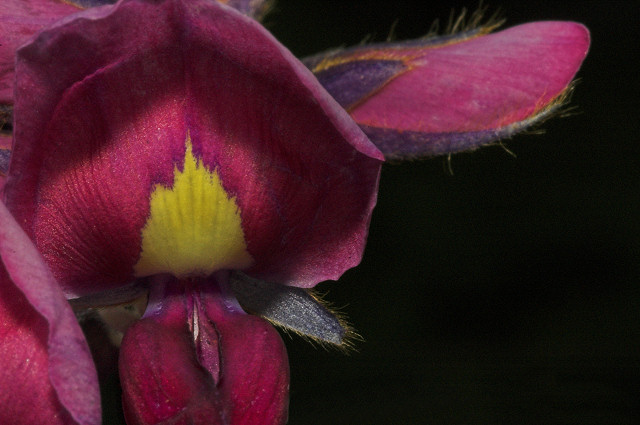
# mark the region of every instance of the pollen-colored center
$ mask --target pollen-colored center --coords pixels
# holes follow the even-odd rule
[[[200,275],[208,275],[220,269],[242,269],[247,267],[254,261],[247,250],[242,227],[240,212],[234,197],[230,197],[222,186],[218,173],[207,169],[200,160],[193,156],[190,136],[187,134],[184,164],[182,171],[175,167],[173,187],[167,187],[160,184],[155,186],[150,199],[150,214],[142,231],[142,249],[140,259],[134,267],[135,273],[138,277],[164,273],[170,273],[177,277]]]

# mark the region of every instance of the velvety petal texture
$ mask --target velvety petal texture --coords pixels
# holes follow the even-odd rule
[[[210,234],[199,226],[212,225],[215,232],[233,227],[240,230],[225,235],[235,248],[217,264],[188,265],[207,274],[221,268],[242,268],[254,276],[266,280],[307,287],[327,279],[335,279],[360,261],[376,196],[382,154],[316,80],[310,72],[255,21],[226,6],[207,0],[130,0],[109,8],[89,9],[71,21],[46,30],[18,52],[13,159],[5,188],[8,207],[33,239],[69,297],[128,284],[136,276],[165,272],[175,273],[159,253],[149,261],[143,250],[143,230],[160,241],[183,235],[183,224],[194,235]],[[192,200],[210,196],[226,210],[187,213]],[[178,229],[171,235],[151,230],[165,219]],[[176,250],[192,258],[194,248],[187,245],[188,251]],[[170,262],[176,251],[168,249],[165,256]]]
[[[116,0],[3,0],[0,14],[0,104],[10,104],[13,100],[13,88],[15,53],[17,48],[29,40],[35,33],[52,24],[61,18],[87,8],[102,6],[116,3]],[[261,18],[268,12],[269,4],[266,0],[218,0],[219,2],[235,8],[244,14],[257,19]]]
[[[164,283],[156,283],[153,287],[149,306],[144,318],[127,331],[120,351],[120,369],[125,413],[128,425],[175,424],[274,425],[287,423],[289,370],[285,347],[278,333],[265,320],[245,314],[231,294],[225,291],[227,272],[208,279],[187,279],[180,282],[173,278]]]
[[[399,159],[448,153],[471,149],[486,143],[511,136],[548,117],[562,101],[562,97],[579,68],[589,48],[589,33],[585,27],[576,22],[550,22],[527,23],[487,36],[481,28],[452,36],[390,44],[364,46],[308,58],[306,62],[324,86],[345,108],[387,158]]]
[[[78,12],[80,8],[68,2],[57,0],[3,0],[0,9],[0,104],[13,103],[13,89],[15,54],[17,48],[26,42],[37,32],[65,16]]]
[[[32,243],[1,202],[0,205],[0,255],[2,259],[0,266],[0,365],[0,422],[9,424],[99,424],[101,416],[97,377],[88,347],[75,317],[53,277]]]
[[[77,7],[82,9],[95,7],[112,4],[116,4],[117,0],[62,0],[65,2],[73,5]]]

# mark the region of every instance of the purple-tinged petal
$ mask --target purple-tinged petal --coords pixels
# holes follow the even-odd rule
[[[79,8],[66,2],[55,0],[3,0],[0,10],[0,104],[9,104],[13,102],[13,89],[15,54],[16,50],[37,32],[61,18],[79,11]]]
[[[11,153],[12,140],[13,138],[11,133],[12,113],[12,107],[0,105],[0,194],[2,190],[8,170]]]
[[[475,131],[433,133],[414,131],[405,131],[381,127],[361,125],[362,129],[384,154],[387,160],[405,160],[453,153],[472,150],[497,141],[510,138],[545,121],[560,111],[565,105],[565,96],[560,96],[558,100],[551,103],[530,117],[499,128]]]
[[[268,11],[272,2],[268,0],[216,0],[219,2],[227,5],[232,7],[236,9],[242,13],[255,19],[260,20]]]
[[[307,290],[299,288],[261,281],[252,278],[240,272],[235,272],[230,279],[230,286],[243,309],[266,319],[273,324],[283,327],[298,334],[312,339],[318,342],[339,345],[348,344],[346,337],[349,331],[349,327]]]
[[[8,206],[34,240],[66,292],[77,297],[129,283],[141,254],[142,230],[151,214],[150,197],[160,188],[170,192],[189,159],[219,181],[226,200],[236,202],[248,253],[253,261],[249,271],[258,278],[306,287],[327,279],[335,279],[360,261],[375,200],[382,155],[340,106],[324,90],[309,71],[255,21],[215,2],[198,0],[128,1],[107,9],[83,11],[77,19],[45,31],[18,52],[18,75],[14,125],[15,144],[5,190]]]
[[[348,110],[374,93],[391,80],[407,70],[408,66],[400,60],[387,60],[361,59],[343,63],[338,63],[316,72],[316,77],[338,103]]]
[[[45,423],[54,424],[69,424],[74,422],[58,400],[56,393],[49,380],[49,363],[47,349],[47,322],[29,303],[24,296],[13,283],[2,265],[0,265],[0,359],[2,366],[0,373],[0,406],[0,423],[23,424]]]
[[[287,423],[289,371],[285,347],[278,333],[264,320],[244,313],[233,297],[225,291],[226,273],[215,278],[178,281],[172,278],[166,284],[156,283],[153,287],[149,306],[144,318],[129,328],[123,341],[120,357],[120,372],[123,391],[123,403],[128,424],[234,424],[274,425]]]
[[[67,3],[71,4],[81,9],[84,9],[96,7],[112,4],[116,4],[117,0],[56,0],[59,1],[63,1]]]
[[[0,418],[2,423],[100,424],[101,415],[97,376],[85,339],[72,311],[53,277],[35,247],[2,203],[0,203],[0,254],[4,267],[0,267],[0,356],[2,367],[0,374]]]
[[[424,155],[434,155],[472,149],[486,143],[511,136],[548,117],[562,102],[564,94],[586,55],[589,45],[589,32],[582,25],[570,22],[537,22],[518,26],[494,34],[484,35],[478,30],[439,39],[416,40],[404,43],[384,44],[359,47],[308,59],[307,63],[321,82],[348,111],[387,158],[403,159]]]
[[[8,170],[10,160],[11,152],[12,135],[0,132],[0,193],[2,191]]]
[[[5,134],[0,134],[0,178],[6,176],[10,159],[11,153],[10,145],[11,141],[11,136],[3,135]]]
[[[81,310],[98,307],[102,307],[126,304],[146,295],[148,291],[147,285],[138,280],[128,285],[124,285],[118,288],[108,291],[96,292],[84,297],[67,299],[74,309]]]

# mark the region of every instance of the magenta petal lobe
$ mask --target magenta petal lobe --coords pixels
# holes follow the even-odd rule
[[[81,9],[96,7],[106,5],[113,4],[117,2],[117,0],[65,0],[65,2],[75,6]]]
[[[75,423],[60,402],[48,376],[49,365],[47,349],[47,322],[39,315],[13,283],[2,265],[0,267],[0,359],[3,368],[0,372],[0,403],[3,407],[0,413],[0,423],[27,424],[37,423],[70,424]],[[39,409],[33,409],[34,404]]]
[[[54,0],[3,0],[0,9],[0,33],[2,37],[0,44],[0,104],[9,104],[13,102],[13,87],[15,56],[16,50],[37,32],[61,18],[79,11],[81,6],[76,6],[71,3]]]
[[[184,423],[199,424],[282,424],[286,422],[288,407],[288,363],[284,346],[277,332],[266,322],[259,318],[245,314],[230,294],[225,294],[226,275],[222,274],[215,278],[180,281],[173,279],[152,289],[149,309],[144,318],[127,331],[121,348],[120,361],[120,372],[123,389],[123,400],[128,424]]]
[[[307,61],[324,86],[347,108],[354,119],[388,158],[399,159],[448,153],[475,148],[483,144],[511,136],[540,121],[562,102],[563,97],[585,56],[589,46],[589,33],[582,25],[571,22],[534,22],[487,35],[480,31],[473,31],[456,36],[353,48],[327,55],[324,59],[315,56]],[[398,61],[404,65],[381,78],[380,70],[390,61]],[[353,87],[346,95],[342,87]]]
[[[86,341],[71,309],[43,260],[27,236],[8,212],[4,205],[0,202],[0,254],[4,266],[1,271],[0,296],[0,359],[4,368],[0,372],[0,401],[3,408],[0,414],[3,423],[100,424],[100,405],[97,376]],[[33,408],[41,405],[41,410]]]

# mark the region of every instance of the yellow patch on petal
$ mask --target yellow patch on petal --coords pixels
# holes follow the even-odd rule
[[[173,187],[169,188],[159,184],[155,186],[150,199],[150,215],[142,231],[142,251],[139,261],[134,267],[136,276],[145,276],[164,273],[170,273],[177,277],[183,277],[195,275],[209,275],[215,271],[223,269],[242,269],[247,267],[254,261],[247,250],[242,227],[240,213],[234,197],[229,197],[223,187],[216,171],[211,172],[198,160],[193,156],[190,136],[187,134],[184,166],[182,172],[175,168]]]

